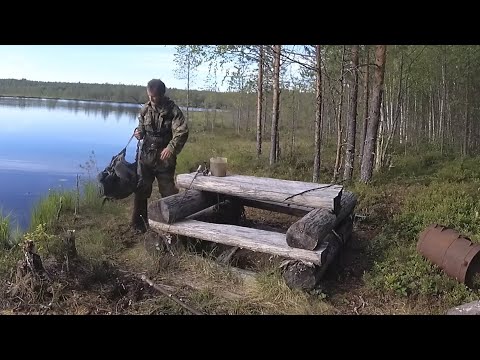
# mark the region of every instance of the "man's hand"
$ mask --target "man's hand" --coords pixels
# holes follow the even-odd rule
[[[172,154],[172,153],[169,149],[168,147],[167,147],[163,149],[160,155],[160,159],[163,160],[167,160]]]
[[[137,129],[135,129],[134,134],[135,138],[138,140],[142,139],[141,138],[141,134],[139,130]]]

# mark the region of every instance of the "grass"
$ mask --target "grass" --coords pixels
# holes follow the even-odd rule
[[[374,260],[374,266],[364,277],[366,285],[378,292],[384,292],[411,299],[429,298],[441,303],[444,308],[480,298],[480,292],[470,289],[451,278],[428,260],[421,257],[416,250],[416,245],[420,232],[430,225],[436,223],[453,228],[463,235],[469,237],[475,242],[480,241],[480,208],[479,204],[480,172],[477,165],[479,158],[455,158],[427,152],[423,155],[416,155],[402,159],[402,167],[397,167],[394,172],[377,177],[375,188],[357,184],[360,196],[360,209],[368,209],[388,202],[386,194],[401,194],[401,200],[394,201],[398,206],[384,220],[380,234],[370,242],[368,250]],[[377,220],[382,216],[376,216]]]
[[[33,208],[31,216],[30,229],[34,229],[43,223],[48,228],[53,227],[60,213],[63,212],[73,211],[75,207],[75,203],[76,195],[74,191],[59,191],[55,190],[53,191],[49,191],[48,195],[40,200]]]

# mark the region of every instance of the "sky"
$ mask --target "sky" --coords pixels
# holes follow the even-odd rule
[[[24,79],[39,81],[97,83],[103,83],[145,86],[151,78],[161,78],[168,88],[187,89],[186,81],[175,77],[176,64],[174,60],[175,46],[171,45],[0,45],[0,78]],[[202,64],[190,84],[191,89],[204,89],[206,85],[206,78],[208,74],[208,64]],[[219,91],[227,91],[227,84],[221,85],[224,72],[218,75]]]

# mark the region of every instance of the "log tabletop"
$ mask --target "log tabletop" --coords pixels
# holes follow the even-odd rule
[[[261,177],[231,174],[224,177],[206,176],[200,173],[195,177],[196,173],[178,174],[176,180],[178,188],[201,190],[239,197],[247,199],[297,205],[316,208],[326,208],[332,210],[337,214],[340,209],[340,203],[343,186],[334,184],[325,184]]]

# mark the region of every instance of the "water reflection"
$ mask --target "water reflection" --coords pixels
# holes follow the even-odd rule
[[[76,188],[76,176],[80,176],[81,181],[95,178],[96,173],[104,168],[115,154],[125,147],[137,123],[137,117],[141,106],[134,104],[46,99],[0,97],[0,212],[4,215],[10,214],[15,223],[22,229],[27,229],[29,222],[31,209],[40,199],[48,194],[49,190],[69,190]],[[133,163],[136,151],[136,141],[132,141],[127,148],[127,160]]]

